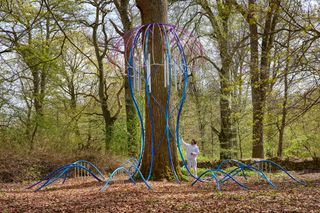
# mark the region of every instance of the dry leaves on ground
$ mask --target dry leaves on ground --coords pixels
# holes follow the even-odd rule
[[[319,212],[320,206],[319,198],[320,196],[320,173],[311,173],[309,174],[300,174],[299,177],[307,180],[309,186],[304,186],[298,185],[286,177],[282,177],[272,178],[278,187],[275,190],[262,180],[253,179],[248,183],[250,190],[241,189],[240,187],[230,182],[223,184],[220,192],[215,188],[214,183],[202,183],[191,186],[190,182],[185,182],[180,184],[167,182],[150,182],[154,190],[148,190],[143,183],[132,184],[127,182],[123,183],[119,182],[109,185],[105,192],[99,192],[102,186],[90,178],[69,180],[65,185],[57,184],[49,187],[39,192],[34,192],[25,188],[29,184],[0,184],[0,213],[9,212]]]

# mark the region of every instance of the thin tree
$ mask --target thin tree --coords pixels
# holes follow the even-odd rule
[[[264,158],[264,123],[266,99],[268,86],[269,85],[270,57],[271,51],[273,47],[275,31],[278,22],[280,2],[279,0],[270,0],[268,3],[268,11],[265,13],[264,24],[259,24],[259,6],[256,0],[248,0],[248,9],[246,9],[234,0],[231,1],[247,21],[249,26],[250,48],[250,64],[251,86],[253,112],[252,123],[252,158]],[[259,26],[263,26],[261,38],[260,40]]]
[[[124,86],[125,94],[126,121],[128,136],[128,156],[137,156],[138,148],[138,141],[137,134],[138,120],[135,108],[130,94],[129,81],[127,75],[128,66],[128,62],[126,58],[124,58],[125,64]],[[114,0],[114,3],[119,13],[120,17],[119,17],[121,21],[123,28],[121,31],[113,21],[112,23],[118,33],[122,36],[124,43],[124,48],[125,50],[124,57],[128,57],[130,49],[130,44],[129,37],[124,33],[128,31],[132,28],[132,22],[129,11],[130,9],[130,0]]]
[[[209,1],[205,0],[197,0],[196,2],[200,5],[211,25],[213,32],[210,37],[218,42],[218,49],[221,61],[221,67],[215,66],[219,72],[220,92],[220,115],[221,129],[218,133],[220,145],[220,159],[225,159],[236,158],[237,154],[235,150],[237,146],[236,141],[236,133],[233,127],[232,110],[231,98],[232,90],[231,68],[233,63],[232,59],[234,51],[230,41],[229,25],[231,13],[231,7],[232,5],[230,0],[216,0],[217,14],[215,14],[210,5]],[[215,63],[211,60],[210,60],[213,65]]]

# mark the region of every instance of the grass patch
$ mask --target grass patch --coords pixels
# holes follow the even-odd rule
[[[204,172],[208,170],[207,168],[198,168],[197,170],[197,174],[198,176],[202,174]],[[182,174],[187,177],[188,175],[189,177],[189,174],[185,166],[184,165],[181,169]],[[193,172],[192,169],[191,172]]]

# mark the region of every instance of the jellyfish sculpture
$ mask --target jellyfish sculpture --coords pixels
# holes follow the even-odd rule
[[[275,185],[263,171],[256,166],[259,164],[267,163],[281,170],[297,183],[304,185],[307,183],[296,178],[278,164],[268,160],[257,161],[250,164],[245,164],[235,160],[225,160],[219,165],[217,169],[211,168],[201,174],[197,177],[192,174],[185,162],[181,147],[179,130],[180,128],[180,119],[187,93],[188,77],[196,70],[201,74],[202,63],[195,63],[194,59],[203,57],[203,49],[197,38],[193,37],[192,34],[171,24],[152,23],[137,27],[129,31],[120,39],[115,44],[116,54],[109,56],[108,60],[118,67],[124,67],[122,58],[118,60],[118,53],[124,50],[127,68],[127,74],[131,96],[139,118],[141,143],[140,152],[138,159],[132,158],[113,171],[108,178],[104,177],[98,168],[91,163],[86,161],[77,161],[72,164],[67,164],[55,170],[30,187],[38,186],[37,191],[63,178],[63,183],[67,179],[67,175],[70,170],[74,168],[86,171],[90,175],[100,182],[104,182],[104,185],[100,191],[104,191],[114,176],[121,172],[126,173],[131,181],[135,183],[136,174],[142,179],[147,187],[151,190],[151,186],[148,183],[151,177],[156,153],[159,154],[159,146],[162,142],[167,144],[168,161],[170,161],[171,168],[176,179],[179,183],[179,180],[173,160],[173,148],[178,150],[181,158],[188,172],[195,180],[192,185],[201,182],[206,182],[210,181],[214,182],[219,190],[221,184],[230,180],[242,187],[248,189],[246,185],[237,180],[236,175],[241,174],[247,179],[244,171],[249,170],[254,172],[269,183],[273,188]],[[150,157],[151,155],[146,178],[140,170],[144,152],[150,152]],[[228,172],[221,168],[226,163],[232,163],[236,164],[236,168]],[[161,119],[165,127],[164,129],[157,128],[157,119]],[[147,137],[151,142],[151,149],[145,149],[145,141]],[[81,162],[85,162],[90,168],[83,166]],[[152,107],[157,107],[157,110],[153,111]],[[146,131],[146,125],[148,125],[148,131]]]
[[[179,132],[180,118],[187,92],[188,78],[196,67],[196,63],[190,63],[190,57],[202,55],[203,49],[201,45],[195,37],[190,33],[171,24],[152,23],[137,27],[127,32],[124,36],[126,43],[122,44],[126,50],[127,72],[132,99],[139,118],[140,126],[141,145],[138,160],[138,168],[141,164],[143,155],[145,151],[145,141],[146,137],[151,138],[151,157],[147,180],[151,177],[155,153],[158,151],[159,143],[167,143],[167,145],[171,167],[177,181],[179,181],[173,161],[172,148],[178,147],[179,152],[184,163],[185,161],[181,149]],[[155,124],[160,115],[165,124],[165,130],[159,130]],[[150,125],[151,131],[146,136],[146,125]],[[157,107],[158,113],[153,113],[152,107]],[[155,134],[158,134],[158,141],[155,141]],[[120,50],[122,45],[115,44]],[[159,141],[159,134],[161,134],[161,141]],[[177,146],[171,146],[173,142]],[[187,166],[188,172],[192,175]]]

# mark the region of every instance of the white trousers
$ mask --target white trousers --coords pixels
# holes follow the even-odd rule
[[[195,175],[197,178],[197,160],[194,158],[190,158],[188,159],[187,160],[188,168],[190,171],[191,173],[191,167],[193,170],[194,177]]]

